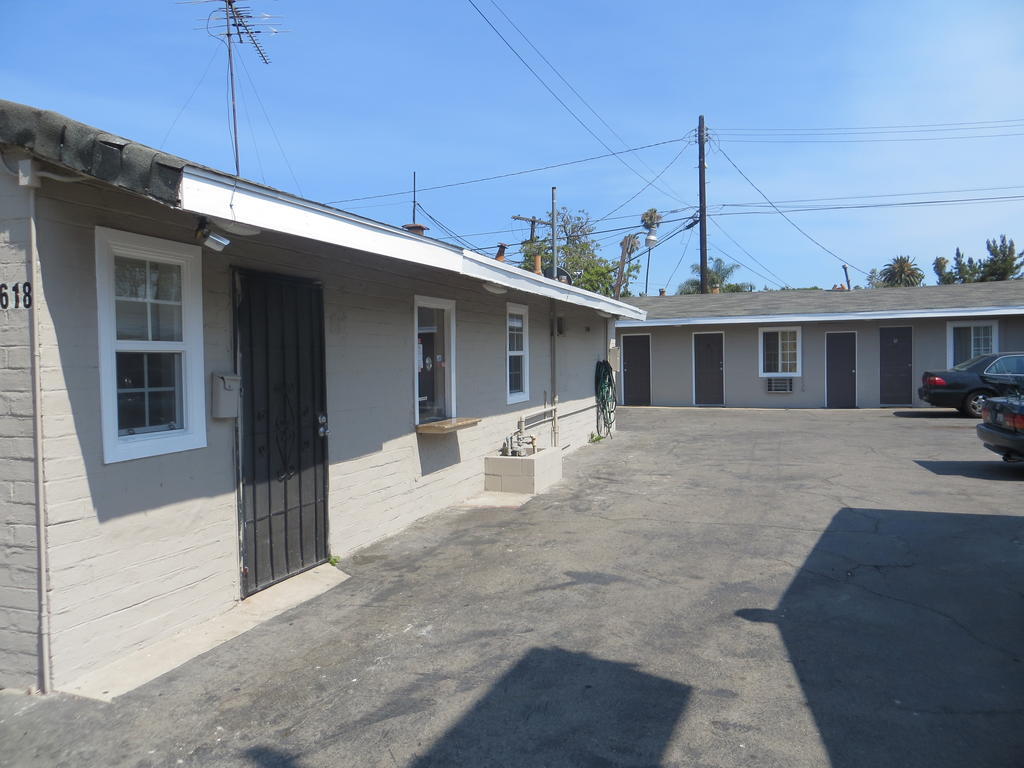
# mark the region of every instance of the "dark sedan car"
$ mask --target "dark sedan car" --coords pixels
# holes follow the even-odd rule
[[[957,408],[966,416],[977,418],[982,415],[982,406],[986,398],[998,394],[992,382],[983,380],[982,376],[1024,375],[1024,352],[1005,352],[977,356],[956,365],[951,370],[925,371],[922,376],[922,385],[917,392],[921,399],[935,406]]]
[[[1024,380],[1024,375],[1004,378],[1013,380],[1008,383],[1001,381],[993,381],[991,377],[986,377],[1004,396],[990,398],[985,401],[982,411],[982,423],[976,426],[977,435],[986,448],[1002,456],[1005,461],[1015,462],[1024,460]]]

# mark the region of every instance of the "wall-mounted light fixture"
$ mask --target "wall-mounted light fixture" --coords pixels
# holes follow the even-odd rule
[[[216,252],[222,252],[227,245],[231,242],[229,238],[212,230],[209,221],[204,217],[200,217],[195,235],[197,240],[201,242],[206,247]]]
[[[506,287],[496,283],[490,282],[483,283],[483,288],[488,292],[497,295],[501,295],[505,294],[509,291]]]

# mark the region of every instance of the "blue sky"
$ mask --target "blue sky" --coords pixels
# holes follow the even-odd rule
[[[723,150],[773,201],[1017,186],[1021,189],[850,200],[843,203],[1024,195],[1024,135],[925,141],[926,136],[1024,134],[1024,6],[1019,2],[725,2],[548,3],[531,0],[497,0],[501,8],[630,147],[685,137],[703,112],[715,141],[708,156],[708,191],[712,214],[747,210],[717,206],[762,200],[724,157]],[[416,169],[421,188],[579,159],[608,152],[535,79],[466,1],[325,4],[311,0],[250,0],[254,11],[281,15],[285,33],[266,39],[273,64],[260,64],[246,47],[239,72],[242,175],[322,202],[407,190]],[[177,4],[169,0],[78,2],[54,0],[41,19],[38,3],[16,3],[4,9],[8,28],[37,32],[8,36],[0,61],[1,97],[46,108],[207,165],[231,171],[224,47],[196,26],[214,6]],[[601,217],[639,191],[678,154],[681,142],[623,156],[636,173],[614,158],[420,194],[423,209],[478,247],[525,238],[526,228],[510,215],[545,215],[554,185],[561,204]],[[914,257],[933,283],[931,261],[960,247],[970,256],[983,255],[985,239],[1004,233],[1024,243],[1024,200],[984,204],[792,212],[793,221],[851,265],[851,279],[901,253]],[[761,273],[792,285],[829,287],[843,278],[839,263],[774,214],[719,216],[716,220],[747,253],[710,225],[711,256],[725,252]],[[792,143],[740,142],[731,129],[818,128],[964,123],[1017,120],[1020,127],[859,135],[853,138],[911,138],[907,141],[804,141]],[[656,183],[598,226],[602,230],[633,226],[645,208],[674,209],[696,201],[697,148],[689,146]],[[475,2],[569,106],[615,151],[624,148],[528,46],[489,0]],[[697,257],[697,238],[683,233],[652,252],[650,291],[680,283]],[[396,225],[410,221],[408,195],[338,204],[343,208]],[[621,231],[600,234],[605,257],[617,257]],[[742,268],[735,277],[763,286],[766,279]]]

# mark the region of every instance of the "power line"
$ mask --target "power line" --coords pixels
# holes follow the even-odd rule
[[[780,209],[758,188],[723,150],[720,147],[718,150],[734,168],[775,210],[780,215],[798,231],[824,251],[832,256],[841,263],[847,264],[863,274],[867,275],[868,273],[862,269],[848,262],[823,245],[801,228]]]
[[[496,180],[569,166],[607,158],[627,153],[685,141],[689,140],[685,136],[652,143],[624,150],[611,152],[579,159],[551,164],[544,166],[499,174],[462,181],[418,188],[418,192],[432,191]],[[404,191],[378,194],[352,198],[329,201],[325,204],[331,205],[412,194],[412,189]]]
[[[1011,119],[965,122],[938,123],[879,126],[854,126],[823,128],[724,128],[715,130],[732,131],[769,131],[790,132],[805,131],[818,132],[841,131],[882,130],[918,129],[966,126],[984,126],[1024,122],[1024,118],[1015,118]]]
[[[490,0],[490,2],[533,50],[555,74],[562,82],[599,121],[624,147],[628,147],[628,143],[621,136],[590,104],[580,93],[562,74],[532,42],[525,34],[494,0]],[[640,156],[633,153],[634,157],[651,173],[655,172]],[[675,194],[659,189],[664,194],[678,198]],[[665,185],[671,190],[671,185]],[[654,180],[658,179],[657,175]]]
[[[787,282],[775,273],[762,262],[754,256],[735,240],[719,223],[712,219],[712,223],[733,243],[742,251],[781,283],[783,287],[789,287]]]
[[[709,245],[730,260],[758,276],[767,282],[777,285],[781,288],[786,287],[782,285],[751,268],[738,260],[712,241]]]
[[[608,151],[612,152],[611,147],[576,114],[569,106],[540,76],[536,71],[511,44],[490,20],[480,9],[473,0],[467,1],[509,49],[538,81],[575,120],[595,139]],[[647,178],[628,163],[621,155],[623,153],[615,153],[616,159],[632,172],[646,182]]]
[[[737,143],[802,143],[806,144],[851,143],[907,142],[922,141],[935,141],[994,138],[1016,136],[1024,136],[1024,132],[1013,132],[996,134],[976,135],[940,136],[918,137],[855,139],[775,138],[743,138],[735,139],[729,136],[716,136],[716,142]]]
[[[639,190],[625,201],[614,208],[608,213],[596,220],[598,222],[606,219],[632,201],[654,184],[655,181],[668,171],[671,166],[675,164],[692,142],[688,141],[670,161],[658,173]]]
[[[180,109],[172,122],[166,132],[157,148],[162,150],[166,142],[180,118],[189,105],[206,78],[212,65],[220,50],[215,48],[213,53],[202,74],[192,91]]]
[[[869,194],[781,200],[776,201],[780,204],[820,202],[825,202],[845,200],[872,199],[894,197],[906,197],[918,195],[930,195],[990,191],[1000,191],[1024,189],[1024,185],[953,189],[927,191],[892,193]],[[726,203],[720,204],[722,208],[733,207],[763,207],[766,203],[756,202],[750,203]]]
[[[906,201],[879,203],[854,204],[826,206],[789,207],[784,210],[788,213],[839,210],[850,210],[883,208],[920,207],[1010,202],[1024,199],[1024,195],[1010,195],[1008,196],[998,196],[934,200]],[[763,215],[781,211],[773,206],[773,210],[756,210],[720,212],[713,215],[717,217],[747,215]]]
[[[667,291],[685,256],[693,236],[693,229],[691,228],[684,248],[676,265],[665,284],[665,290]]]

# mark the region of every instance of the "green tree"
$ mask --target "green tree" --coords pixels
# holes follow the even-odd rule
[[[909,256],[900,255],[894,258],[881,269],[879,276],[884,287],[911,287],[918,286],[924,281],[924,273]]]
[[[618,259],[608,261],[598,254],[599,246],[592,238],[595,227],[587,212],[583,210],[573,213],[563,206],[557,214],[559,266],[569,273],[574,285],[609,297],[613,296],[618,263]],[[551,243],[549,238],[522,241],[523,262],[520,267],[533,272],[536,254],[540,254],[542,267],[546,273],[551,273]],[[627,267],[624,277],[626,288],[621,295],[628,296],[628,283],[640,272],[639,262],[632,262]]]
[[[938,284],[972,283],[977,281],[981,278],[984,262],[980,260],[976,261],[971,257],[966,259],[960,249],[957,247],[951,267],[949,261],[943,257],[938,257],[933,263],[933,269],[938,279]]]
[[[741,267],[737,264],[726,264],[721,257],[713,257],[708,264],[708,286],[710,291],[716,287],[723,293],[734,292],[748,292],[756,290],[752,283],[733,283],[729,282],[733,274]],[[695,277],[687,280],[680,284],[677,289],[677,295],[700,293],[700,264],[692,264],[690,268]]]
[[[997,242],[994,238],[986,241],[986,246],[989,256],[981,265],[979,281],[1002,281],[1019,278],[1024,262],[1024,258],[1018,258],[1013,240],[1002,234]]]
[[[876,268],[869,269],[869,271],[865,279],[865,287],[869,289],[883,287],[879,272]]]

